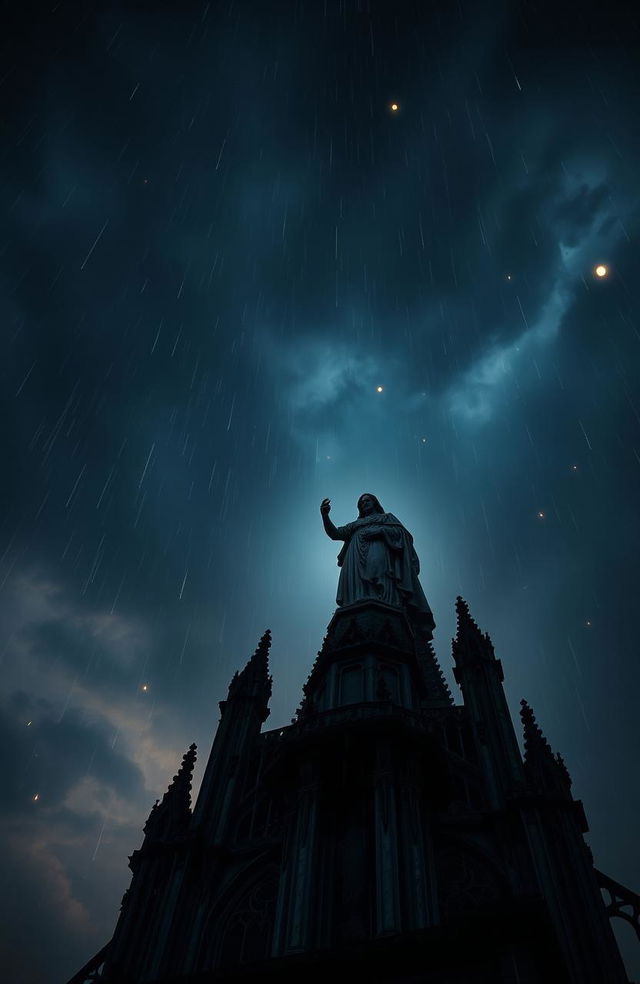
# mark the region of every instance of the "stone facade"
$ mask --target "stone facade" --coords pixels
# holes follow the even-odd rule
[[[539,984],[624,984],[627,980],[600,890],[602,884],[620,905],[625,891],[638,910],[637,896],[598,873],[582,834],[588,829],[581,803],[573,799],[567,767],[551,750],[525,701],[521,706],[525,753],[522,757],[502,686],[503,672],[488,636],[480,631],[462,598],[457,601],[458,627],[452,650],[463,703],[455,705],[427,637],[415,634],[404,612],[375,600],[337,609],[304,689],[303,700],[290,726],[263,733],[272,686],[268,668],[268,631],[245,668],[232,679],[195,808],[190,810],[190,783],[195,751],[193,745],[162,801],[151,812],[142,847],[129,859],[133,874],[112,941],[69,982],[200,984],[245,979],[277,982],[326,980],[329,975],[411,984]]]

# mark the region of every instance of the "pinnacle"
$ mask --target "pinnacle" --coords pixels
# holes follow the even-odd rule
[[[244,670],[235,673],[229,688],[229,696],[257,696],[265,692],[268,698],[271,694],[272,680],[269,674],[269,667],[268,660],[271,643],[271,632],[268,628],[263,634],[253,654],[243,669]]]
[[[197,747],[195,743],[192,743],[183,757],[182,763],[179,772],[191,777],[197,756]]]
[[[463,634],[469,634],[471,633],[481,635],[480,629],[470,613],[468,603],[459,595],[456,600],[457,626],[457,636],[459,637]]]
[[[261,649],[269,650],[272,640],[271,637],[271,631],[268,627],[263,634],[261,638],[258,646],[256,652]]]
[[[162,839],[178,833],[188,821],[191,808],[191,783],[196,756],[196,746],[193,742],[183,757],[181,765],[177,773],[173,778],[160,804],[157,800],[152,809],[144,829],[145,834],[153,839]]]
[[[163,797],[163,801],[173,794],[185,794],[189,805],[190,805],[190,794],[193,771],[197,755],[196,751],[197,745],[193,742],[183,757],[181,765]]]
[[[268,659],[271,643],[271,631],[267,628],[261,637],[260,641],[246,667],[252,666],[257,670],[264,671],[265,676],[268,675]]]
[[[523,726],[525,753],[525,766],[547,776],[546,784],[551,776],[554,785],[561,779],[560,786],[565,786],[565,790],[571,786],[571,779],[563,759],[559,754],[555,755],[536,720],[534,712],[526,700],[522,699],[520,714]]]
[[[551,751],[547,741],[543,734],[541,729],[537,723],[534,712],[525,699],[521,699],[521,705],[520,716],[523,724],[526,755],[528,755],[536,750],[545,748]]]
[[[456,598],[456,611],[458,615],[458,620],[464,615],[470,618],[470,613],[468,604],[459,594]]]
[[[456,636],[452,641],[454,654],[456,657],[472,647],[493,656],[493,647],[488,633],[483,633],[471,615],[468,603],[459,595],[456,600],[457,626]]]
[[[264,674],[265,679],[268,675],[268,660],[271,643],[271,633],[270,629],[266,629],[262,636],[258,645],[247,665],[246,669],[253,666],[255,672]]]

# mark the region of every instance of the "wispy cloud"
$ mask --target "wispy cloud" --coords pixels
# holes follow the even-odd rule
[[[543,300],[538,314],[531,324],[514,282],[515,305],[522,327],[507,333],[511,340],[505,344],[494,344],[484,351],[466,371],[449,386],[444,396],[445,405],[458,418],[469,423],[481,425],[489,421],[511,395],[510,387],[521,387],[541,373],[536,359],[549,355],[547,349],[559,332],[579,290],[592,289],[586,277],[592,279],[594,266],[613,251],[623,232],[616,218],[614,207],[600,175],[589,180],[566,179],[557,197],[548,206],[556,247],[555,275],[547,298]]]

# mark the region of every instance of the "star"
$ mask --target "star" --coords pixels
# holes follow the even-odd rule
[[[600,264],[596,266],[594,271],[596,276],[601,279],[608,275],[608,268],[604,264]]]
[[[379,393],[383,392],[383,386],[379,385],[376,387],[376,391]]]
[[[390,108],[392,112],[397,112],[399,109],[399,105],[394,102],[390,104]]]

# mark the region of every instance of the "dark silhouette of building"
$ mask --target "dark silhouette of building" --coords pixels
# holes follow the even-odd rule
[[[374,981],[440,984],[538,984],[623,984],[627,978],[608,917],[616,914],[628,919],[640,935],[640,898],[596,870],[583,834],[588,830],[582,804],[571,796],[571,780],[560,755],[554,755],[525,700],[521,709],[525,753],[522,758],[503,689],[503,671],[488,635],[482,633],[459,597],[453,653],[463,704],[454,704],[429,639],[415,634],[404,611],[372,600],[336,610],[305,687],[303,700],[291,725],[263,733],[272,686],[268,665],[270,634],[267,630],[245,668],[232,678],[196,805],[191,811],[190,790],[196,751],[192,744],[161,802],[155,804],[145,826],[143,845],[129,858],[133,875],[112,940],[70,982],[194,984],[242,979],[277,982],[324,981],[331,975]]]

